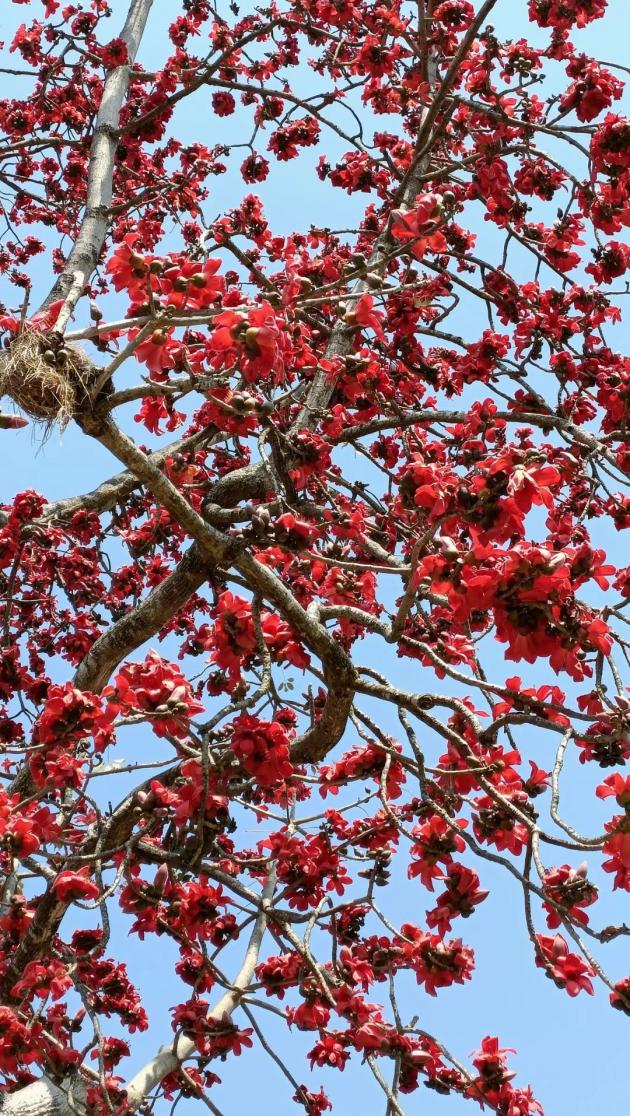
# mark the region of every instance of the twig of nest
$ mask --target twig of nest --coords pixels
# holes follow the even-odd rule
[[[57,425],[63,430],[72,418],[81,412],[89,402],[89,388],[98,370],[80,350],[66,344],[62,335],[54,332],[41,332],[25,328],[0,356],[0,396],[8,395],[26,415],[50,427]]]

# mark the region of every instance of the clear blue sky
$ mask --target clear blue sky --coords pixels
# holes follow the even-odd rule
[[[518,1048],[513,1062],[520,1083],[531,1083],[548,1116],[619,1116],[628,1110],[628,1085],[622,1069],[629,1053],[627,1018],[609,1008],[606,991],[572,1000],[535,969],[523,920],[521,895],[516,883],[487,863],[477,867],[491,895],[472,918],[455,929],[476,951],[477,967],[472,985],[445,991],[434,1001],[409,984],[402,999],[405,1011],[420,1015],[420,1025],[440,1036],[463,1061],[485,1034],[498,1034],[504,1045]],[[52,499],[88,488],[117,468],[103,451],[69,429],[61,438],[55,433],[42,448],[28,431],[0,436],[0,502],[24,487],[35,487]],[[182,985],[171,976],[176,951],[166,939],[126,937],[126,923],[115,919],[112,952],[128,961],[130,975],[138,983],[151,1018],[150,1032],[132,1038],[134,1070],[170,1036],[168,1006],[185,996]],[[309,153],[288,168],[275,168],[261,191],[272,227],[280,233],[314,224],[343,225],[354,206],[344,193],[322,186],[311,172],[318,153]],[[225,1082],[215,1099],[227,1116],[255,1109],[260,1116],[296,1112],[280,1074],[262,1052],[215,1067]],[[303,1061],[288,1054],[290,1065],[300,1082],[321,1081],[336,1102],[335,1113],[384,1113],[383,1100],[368,1072],[319,1071],[311,1078]],[[608,17],[577,36],[585,51],[603,59],[627,63],[628,0],[610,0]],[[574,762],[565,784],[565,809],[579,827],[598,833],[611,808],[592,799],[587,788],[598,782],[599,771],[586,772]],[[139,57],[148,69],[158,65],[165,49],[165,27],[180,6],[171,0],[154,0],[148,35]],[[501,0],[492,19],[500,37],[525,38],[534,30],[528,23],[525,0]],[[423,1089],[406,1100],[408,1116],[466,1112],[460,1099],[440,1097]],[[181,135],[216,143],[218,128],[233,127],[200,110],[180,113]],[[603,887],[595,918],[598,925],[629,920],[627,895],[608,900],[609,880],[595,869],[590,876]],[[428,903],[426,893],[417,889],[417,910],[409,907],[410,888],[406,886],[389,902],[392,919],[421,921]],[[215,178],[208,213],[213,215],[234,204],[235,178]],[[314,1036],[295,1033],[290,1040],[269,1016],[269,1031],[282,1051],[310,1049]],[[415,665],[391,659],[400,686],[419,689],[430,677]],[[617,978],[630,969],[626,944],[608,945],[602,957]],[[10,39],[14,27],[30,15],[29,7],[11,8],[0,13],[0,38]],[[360,658],[384,669],[382,645],[366,649]],[[551,759],[533,735],[530,756],[548,769]],[[479,329],[474,309],[460,329],[476,337]],[[628,326],[615,331],[614,344],[629,350]],[[603,541],[619,562],[619,536],[609,536]],[[494,665],[501,678],[512,672],[498,658]],[[263,828],[247,833],[246,844],[263,835]],[[15,86],[5,80],[2,95],[15,95]],[[550,681],[543,663],[536,672],[540,681]],[[325,139],[326,152],[344,150]],[[192,1102],[184,1102],[178,1111],[192,1112]],[[383,986],[377,986],[368,999],[378,999]],[[126,5],[115,0],[115,15]],[[383,726],[396,733],[395,724]]]

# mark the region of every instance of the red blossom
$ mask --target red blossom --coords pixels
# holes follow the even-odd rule
[[[548,936],[537,934],[536,939],[540,951],[536,957],[536,964],[546,970],[547,974],[552,978],[559,988],[565,989],[571,997],[576,997],[582,989],[592,996],[594,991],[591,979],[595,974],[591,966],[576,954],[571,953],[565,940],[561,935]]]
[[[89,867],[75,871],[64,871],[59,873],[54,881],[53,890],[58,899],[64,903],[71,903],[77,900],[85,900],[96,899],[100,894],[98,886],[89,877],[90,872]]]
[[[249,715],[244,714],[233,723],[233,731],[231,745],[235,756],[242,762],[245,769],[263,785],[271,785],[290,776],[293,770],[289,754],[289,739],[283,725],[276,723],[263,721]]]
[[[113,685],[104,690],[104,696],[108,697],[111,709],[118,714],[149,713],[152,728],[157,736],[172,735],[178,739],[186,736],[186,722],[195,714],[203,711],[204,705],[193,697],[191,687],[179,668],[161,658],[155,651],[151,650],[143,662],[126,664],[117,674]]]
[[[244,313],[228,309],[214,318],[214,330],[208,343],[217,367],[226,366],[239,359],[243,376],[248,383],[254,383],[260,378],[265,379],[273,371],[276,382],[281,379],[284,368],[283,354],[287,346],[280,325],[272,308],[266,301]]]
[[[546,895],[561,908],[561,912],[545,903],[547,914],[547,925],[551,930],[561,925],[561,913],[567,912],[573,918],[584,925],[588,925],[588,917],[581,908],[587,907],[596,901],[598,895],[597,888],[586,879],[587,865],[583,864],[577,869],[573,869],[567,864],[546,871],[543,881],[543,887]]]
[[[411,251],[419,260],[426,250],[441,252],[446,250],[447,244],[443,232],[439,231],[442,220],[442,208],[440,196],[434,193],[427,193],[417,198],[413,209],[393,212],[392,234],[396,239],[405,243],[410,242]]]
[[[606,8],[607,0],[529,0],[529,13],[531,18],[542,27],[550,27],[560,30],[569,30],[574,26],[581,28],[604,15]]]

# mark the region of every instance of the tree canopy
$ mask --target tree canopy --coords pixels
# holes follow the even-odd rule
[[[590,56],[592,24],[607,17],[607,0],[286,0],[258,6],[182,0],[178,3],[15,0],[26,20],[4,45],[0,110],[0,439],[23,452],[68,428],[68,497],[4,489],[0,521],[0,1057],[3,1116],[150,1113],[191,1097],[221,1116],[221,1061],[265,1056],[282,1089],[279,1111],[321,1116],[331,1109],[333,1071],[370,1078],[374,1110],[398,1116],[447,1094],[505,1116],[542,1114],[535,1084],[516,1077],[501,1033],[481,1034],[472,1056],[422,1026],[424,997],[445,996],[462,1015],[476,962],[465,932],[502,872],[513,896],[496,933],[526,928],[533,980],[550,978],[560,996],[590,996],[599,984],[613,1009],[630,1015],[630,976],[617,968],[630,870],[630,697],[627,691],[629,574],[622,543],[630,522],[630,361],[619,342],[630,257],[630,119],[624,114],[624,65]],[[125,923],[157,962],[168,939],[180,993],[163,1008],[163,1044],[141,1068],[133,1044],[149,1018],[116,928]],[[82,492],[81,464],[97,445],[112,467],[97,488]],[[308,204],[317,191],[329,200],[330,223],[313,223]],[[509,14],[510,38],[493,25]]]

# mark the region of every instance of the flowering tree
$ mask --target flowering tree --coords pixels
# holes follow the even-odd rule
[[[620,623],[630,592],[630,568],[604,551],[630,523],[629,361],[611,342],[630,261],[630,120],[623,116],[621,70],[582,53],[591,23],[606,15],[606,0],[389,0],[284,0],[244,12],[205,0],[163,5],[131,0],[121,33],[111,38],[106,0],[12,0],[27,10],[5,58],[21,94],[0,101],[3,307],[0,370],[3,440],[29,419],[35,432],[74,423],[86,455],[95,441],[112,455],[112,475],[94,490],[55,502],[29,489],[6,501],[1,514],[0,1055],[5,1116],[150,1111],[154,1102],[197,1096],[216,1114],[217,1061],[263,1048],[287,1079],[286,1110],[325,1114],[327,1068],[373,1076],[389,1116],[422,1084],[508,1116],[542,1113],[529,1085],[515,1079],[499,1035],[482,1035],[470,1061],[450,1053],[449,1036],[425,1032],[404,1004],[405,986],[464,1005],[475,962],[461,925],[488,896],[486,875],[499,866],[522,895],[501,932],[524,914],[533,964],[571,998],[605,984],[612,1007],[630,1014],[630,978],[607,968],[605,945],[630,930],[597,919],[599,868],[617,891],[630,890],[630,708],[622,673],[629,646]],[[110,929],[127,915],[148,952],[172,940],[180,991],[162,1046],[141,1070],[133,1060],[133,1037],[148,1017]],[[291,194],[300,157],[330,191],[345,191],[354,227],[274,230],[264,214],[268,175]],[[563,806],[563,765],[576,759],[585,803],[606,800],[605,831],[582,835]],[[155,73],[135,61],[148,22],[163,54]],[[234,207],[213,212],[212,180],[232,173]],[[488,19],[508,5],[520,31],[503,43]],[[182,111],[201,122],[194,142],[177,138]],[[269,1015],[288,1029],[284,1046],[265,1038]],[[531,760],[531,741],[543,742],[545,768]]]

